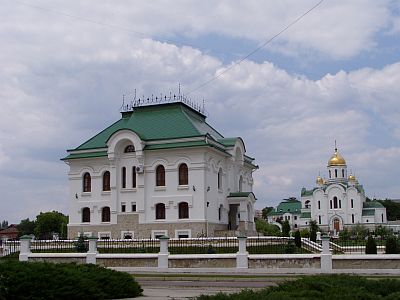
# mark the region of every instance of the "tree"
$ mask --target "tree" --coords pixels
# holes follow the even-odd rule
[[[256,228],[257,232],[261,233],[265,236],[280,236],[280,229],[277,225],[269,224],[264,220],[255,220]]]
[[[20,222],[17,226],[18,232],[18,236],[20,237],[24,235],[29,235],[34,234],[35,226],[35,221],[30,221],[28,217],[27,219],[20,220]]]
[[[297,230],[294,235],[295,241],[295,245],[299,248],[301,248],[301,237],[300,232],[301,231]]]
[[[397,238],[394,236],[390,236],[386,239],[385,248],[386,249],[385,252],[387,254],[398,254],[399,252],[399,247]]]
[[[267,219],[267,217],[268,213],[272,211],[274,208],[272,207],[266,207],[262,209],[262,217],[263,219]]]
[[[339,233],[339,239],[342,240],[349,240],[351,237],[351,233],[348,229],[347,227],[345,228],[341,231]]]
[[[0,229],[4,229],[8,228],[8,221],[7,220],[3,220],[0,224]]]
[[[351,233],[352,237],[353,237],[357,240],[365,240],[365,239],[367,236],[369,231],[368,230],[364,225],[358,223],[358,224],[353,227],[352,226]]]
[[[286,220],[282,222],[282,236],[288,237],[290,232],[290,225],[288,220]]]
[[[387,199],[385,200],[377,200],[386,208],[387,218],[388,221],[392,221],[399,220],[400,218],[400,203]]]
[[[315,220],[311,220],[309,224],[310,234],[310,240],[314,242],[316,242],[317,232],[319,229],[319,228],[316,221]]]
[[[390,234],[391,236],[391,232],[387,227],[380,225],[375,229],[375,234],[376,236],[380,236],[381,238],[385,238],[389,236]]]
[[[41,213],[36,217],[35,236],[40,239],[53,239],[53,235],[54,233],[58,234],[61,239],[65,239],[67,236],[67,231],[68,217],[61,213],[56,211]]]
[[[365,253],[368,254],[377,254],[377,247],[375,239],[371,236],[373,235],[369,235],[368,238],[365,249]]]

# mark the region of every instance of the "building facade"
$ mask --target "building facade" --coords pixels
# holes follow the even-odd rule
[[[329,160],[327,166],[328,176],[326,180],[319,176],[316,178],[316,186],[308,191],[305,187],[301,191],[301,206],[300,227],[308,227],[310,220],[315,220],[320,228],[326,231],[337,233],[345,227],[350,227],[358,224],[362,224],[372,229],[379,225],[387,225],[386,208],[377,201],[366,201],[365,190],[353,174],[348,174],[346,161],[339,153],[336,147],[334,153]]]
[[[246,155],[245,145],[241,138],[225,138],[207,123],[203,112],[179,101],[177,102],[135,106],[122,112],[121,119],[73,150],[68,150],[68,156],[62,159],[69,165],[70,210],[69,214],[68,237],[73,239],[80,234],[116,239],[123,238],[155,238],[163,235],[180,238],[202,236],[213,236],[231,234],[239,232],[250,234],[254,232],[254,205],[256,198],[252,192],[253,182],[252,172],[258,168],[254,163],[254,159]]]

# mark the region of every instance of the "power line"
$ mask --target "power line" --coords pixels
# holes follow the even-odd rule
[[[230,66],[213,77],[212,77],[192,90],[185,94],[188,95],[200,89],[214,81],[224,74],[226,73],[236,66],[240,64],[245,60],[263,48],[272,41],[286,31],[291,27],[298,22],[304,17],[320,5],[325,0],[320,0],[317,4],[312,7],[300,16],[290,23],[280,31],[273,36],[255,49],[242,58],[238,61],[234,63]]]

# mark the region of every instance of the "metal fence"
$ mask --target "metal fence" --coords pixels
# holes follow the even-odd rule
[[[160,250],[160,243],[158,239],[127,239],[119,240],[104,239],[98,240],[97,247],[97,251],[100,253],[158,253]]]
[[[297,254],[306,253],[310,253],[312,252],[301,245],[300,247],[296,246],[294,238],[290,237],[276,237],[270,236],[272,237],[251,237],[247,238],[246,244],[247,250],[250,254],[288,254],[299,253]]]
[[[174,239],[170,239],[168,245],[168,251],[172,254],[213,254],[234,253],[238,252],[238,242],[237,238],[233,237],[210,237],[208,238],[196,238]]]
[[[9,256],[14,254],[18,254],[20,251],[20,242],[17,240],[10,240],[6,241],[0,241],[1,243],[1,256]]]
[[[366,242],[367,244],[367,239],[349,239],[331,238],[330,244],[330,248],[333,254],[365,254]],[[382,237],[377,237],[375,240],[377,247],[377,253],[384,253],[385,249],[386,239]]]
[[[78,241],[74,240],[33,240],[31,243],[31,252],[34,253],[73,253],[78,252],[79,248],[78,245]],[[86,249],[88,249],[88,241],[84,240],[86,241],[83,241],[85,250]]]

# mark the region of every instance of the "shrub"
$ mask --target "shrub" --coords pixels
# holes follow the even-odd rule
[[[385,253],[388,254],[395,254],[399,253],[399,247],[397,238],[394,236],[390,236],[386,239],[385,248],[386,248]]]
[[[295,241],[295,245],[299,248],[301,248],[301,238],[300,231],[297,230],[294,235]]]
[[[377,254],[377,247],[375,239],[370,235],[366,243],[365,252],[367,254]]]
[[[286,254],[292,254],[296,252],[296,246],[294,242],[292,241],[294,240],[288,240],[288,243],[286,245],[284,250]]]
[[[310,233],[308,228],[304,228],[300,230],[300,234],[302,238],[308,238],[310,237]]]
[[[75,243],[75,245],[76,251],[81,253],[89,251],[88,250],[88,248],[85,242],[85,237],[82,235],[81,234],[78,238],[78,239]]]
[[[29,262],[5,261],[0,263],[0,294],[6,299],[114,299],[135,297],[141,295],[142,290],[137,282],[129,274],[108,269],[94,265],[60,264]]]

